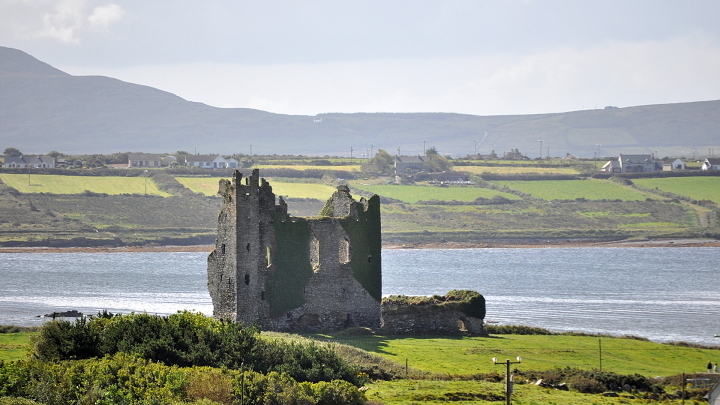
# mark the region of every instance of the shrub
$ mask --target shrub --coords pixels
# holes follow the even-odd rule
[[[570,379],[569,384],[570,388],[582,393],[602,393],[605,389],[604,385],[597,381],[586,377],[579,376]]]
[[[314,382],[342,379],[359,385],[357,368],[342,359],[332,348],[312,342],[305,343],[289,342],[278,339],[259,339],[259,328],[252,326],[246,327],[239,323],[218,321],[196,313],[182,312],[166,317],[143,314],[117,316],[104,312],[89,321],[80,318],[74,324],[66,321],[54,321],[44,324],[34,342],[34,354],[36,358],[47,361],[57,361],[88,358],[127,353],[168,365],[224,367],[230,369],[240,369],[243,364],[246,368],[265,373],[273,371],[285,373],[296,380]]]

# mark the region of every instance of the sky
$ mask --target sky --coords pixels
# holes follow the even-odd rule
[[[720,99],[720,1],[635,0],[569,1],[497,0],[458,1],[390,0],[308,0],[304,1],[182,0],[0,0],[0,45],[19,49],[72,75],[102,75],[166,90],[186,99],[218,107],[244,107],[285,114],[311,115],[334,112],[452,112],[479,115],[529,114],[644,105]]]

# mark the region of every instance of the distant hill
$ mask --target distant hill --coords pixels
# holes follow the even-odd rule
[[[71,76],[16,49],[0,47],[0,149],[15,147],[26,153],[44,153],[53,150],[74,154],[134,151],[151,152],[172,152],[179,150],[229,154],[251,152],[265,154],[348,155],[353,147],[353,156],[358,157],[371,147],[385,149],[390,153],[413,154],[422,152],[424,139],[427,147],[435,146],[440,152],[460,156],[472,154],[477,140],[479,153],[486,154],[493,150],[500,155],[514,147],[531,157],[538,157],[542,139],[543,155],[562,156],[568,153],[581,157],[592,157],[599,147],[600,155],[659,151],[660,155],[685,154],[707,155],[710,147],[720,154],[720,100],[713,101],[580,111],[550,114],[499,116],[478,116],[449,113],[386,113],[322,114],[315,116],[298,116],[277,114],[251,109],[224,109],[188,101],[167,92],[102,76]]]

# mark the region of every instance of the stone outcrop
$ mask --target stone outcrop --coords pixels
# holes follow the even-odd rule
[[[236,170],[231,181],[221,180],[219,193],[222,199],[215,250],[208,256],[208,287],[213,304],[215,317],[251,324],[256,322],[265,330],[291,331],[296,330],[337,330],[355,326],[375,328],[380,327],[381,265],[380,204],[378,195],[355,202],[346,186],[340,186],[326,204],[318,218],[298,218],[287,215],[287,205],[280,196],[278,203],[269,183],[259,177],[259,170],[253,170],[252,175],[246,179]]]

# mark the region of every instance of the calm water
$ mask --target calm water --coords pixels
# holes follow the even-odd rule
[[[487,299],[487,321],[543,327],[559,331],[575,331],[644,336],[656,341],[683,341],[720,346],[720,339],[712,336],[720,333],[720,248],[550,248],[530,249],[387,250],[383,252],[383,294],[423,295],[442,294],[452,289],[471,289],[481,292]],[[186,309],[212,314],[212,307],[206,287],[206,253],[29,253],[25,254],[0,254],[0,324],[35,325],[44,321],[35,315],[72,309],[91,314],[103,309],[124,314],[132,311],[165,314]]]

